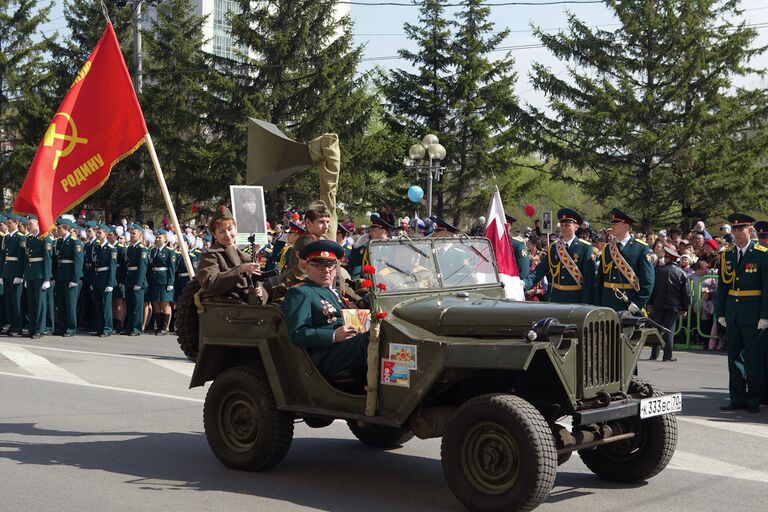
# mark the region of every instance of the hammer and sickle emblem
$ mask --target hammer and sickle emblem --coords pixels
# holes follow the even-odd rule
[[[43,145],[47,147],[53,147],[56,139],[62,140],[67,142],[66,146],[62,149],[56,149],[52,169],[56,169],[60,158],[68,156],[75,148],[78,143],[87,144],[88,140],[79,136],[75,122],[69,114],[64,112],[58,112],[54,117],[54,121],[49,126],[44,136]],[[62,133],[57,132],[57,127],[55,121],[56,116],[62,116],[67,122],[71,133],[67,134],[66,131]]]

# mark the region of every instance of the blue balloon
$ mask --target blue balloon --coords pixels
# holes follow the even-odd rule
[[[414,185],[409,188],[407,194],[410,201],[414,203],[420,203],[424,196],[424,190],[419,186]]]

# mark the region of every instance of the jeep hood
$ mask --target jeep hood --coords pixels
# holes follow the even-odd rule
[[[588,305],[521,302],[477,296],[464,297],[455,294],[444,296],[423,298],[401,303],[392,311],[397,317],[440,336],[469,336],[499,338],[522,337],[530,330],[533,323],[543,318],[553,317],[562,323],[575,323],[581,328],[588,313],[597,307]]]

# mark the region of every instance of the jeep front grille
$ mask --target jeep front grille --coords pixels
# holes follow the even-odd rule
[[[579,352],[581,375],[581,397],[591,397],[599,391],[620,383],[621,377],[621,344],[620,327],[617,321],[610,320],[599,320],[585,324]]]

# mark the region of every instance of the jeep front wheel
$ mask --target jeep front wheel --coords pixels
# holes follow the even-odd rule
[[[257,471],[269,469],[283,459],[291,444],[293,433],[293,414],[278,411],[274,397],[266,377],[262,371],[248,367],[237,367],[228,370],[215,379],[207,394],[204,406],[204,426],[208,442],[215,455],[225,466],[235,469]]]
[[[535,407],[520,397],[502,394],[491,394],[477,397],[462,405],[450,423],[442,442],[441,455],[444,475],[454,495],[470,510],[483,512],[532,510],[548,496],[554,484],[557,467],[557,455],[553,435],[545,419]]]
[[[633,432],[636,437],[608,444],[589,450],[578,451],[584,463],[591,471],[604,480],[623,483],[635,483],[644,481],[656,475],[668,465],[676,449],[678,430],[677,420],[674,413],[640,420],[639,416],[624,419],[609,423],[614,434]],[[661,396],[664,394],[653,388],[652,396]],[[646,384],[637,379],[642,386]]]

